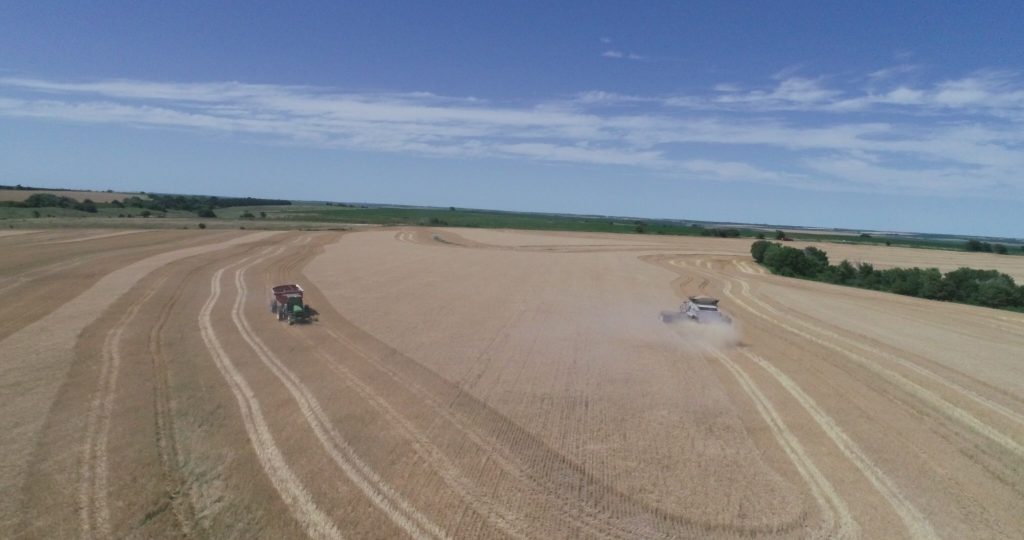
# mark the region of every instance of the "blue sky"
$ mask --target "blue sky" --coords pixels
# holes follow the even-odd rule
[[[478,2],[330,2],[256,7],[240,3],[128,2],[54,3],[14,1],[0,15],[0,183],[568,212],[1022,237],[1024,189],[1024,3],[1018,2]]]

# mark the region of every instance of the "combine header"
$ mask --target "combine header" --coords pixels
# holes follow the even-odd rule
[[[304,290],[297,284],[285,284],[272,287],[271,311],[281,321],[287,320],[290,325],[298,323],[307,323],[317,320],[318,312],[303,301]]]

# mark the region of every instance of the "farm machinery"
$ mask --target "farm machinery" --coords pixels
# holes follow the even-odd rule
[[[681,305],[679,311],[662,311],[661,316],[662,322],[671,323],[681,320],[695,322],[699,324],[723,324],[730,325],[732,321],[729,317],[720,311],[718,306],[719,300],[715,298],[703,296],[690,296],[687,301]]]
[[[304,290],[297,284],[285,284],[272,287],[271,312],[281,321],[287,320],[289,325],[309,323],[317,320],[318,312],[303,301]]]

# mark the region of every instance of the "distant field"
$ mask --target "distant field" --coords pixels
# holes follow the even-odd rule
[[[133,193],[91,191],[38,190],[25,190],[3,189],[0,192],[0,201],[23,201],[32,195],[49,193],[55,195],[73,198],[79,201],[86,199],[90,199],[95,202],[100,203],[111,202],[115,200],[122,200],[128,197],[137,196],[143,198],[147,196]]]
[[[235,218],[247,211],[258,217],[264,211],[268,220],[347,223],[358,224],[443,226],[494,229],[548,230],[556,231],[630,233],[699,236],[705,231],[705,227],[691,226],[676,222],[636,218],[586,216],[457,209],[393,207],[355,207],[329,206],[321,204],[300,204],[288,206],[236,207],[216,210],[219,217]],[[737,229],[741,234],[752,237],[756,232],[750,229]]]
[[[209,226],[225,225],[229,219],[252,223],[252,228],[334,228],[341,225],[425,226],[600,233],[613,233],[670,236],[712,236],[775,239],[776,230],[782,230],[788,238],[799,241],[918,248],[963,252],[967,238],[948,235],[885,233],[860,234],[855,231],[824,229],[805,229],[726,223],[692,222],[681,220],[497,211],[493,210],[311,203],[300,202],[289,205],[268,204],[247,206],[214,207],[216,218],[203,218]],[[44,218],[134,217],[141,213],[143,208],[113,208],[104,203],[137,195],[127,193],[45,190],[0,190],[0,201],[22,200],[34,193],[52,193],[82,200],[88,198],[99,204],[98,213],[88,213],[70,208],[43,208],[31,209],[0,206],[0,221],[7,221],[9,227],[52,227],[60,224],[30,221],[37,212]],[[193,219],[197,216],[193,210],[151,210],[155,217]],[[990,239],[992,244],[1004,242],[1011,255],[1024,255],[1021,241]]]
[[[1024,257],[1011,257],[989,253],[972,253],[964,252],[952,253],[935,250],[907,249],[908,248],[865,245],[822,245],[814,243],[794,242],[791,247],[801,248],[814,246],[825,250],[833,264],[845,260],[870,263],[879,269],[902,267],[937,268],[944,273],[963,267],[983,269],[996,269],[1011,276],[1019,283],[1024,283]]]
[[[775,231],[761,226],[747,226],[740,224],[692,224],[673,220],[493,211],[484,210],[369,206],[330,206],[322,204],[296,204],[289,206],[234,207],[216,210],[219,218],[238,218],[248,211],[256,221],[341,223],[358,224],[460,227],[487,229],[506,229],[683,236],[715,236],[712,231],[733,231],[741,237],[753,238],[760,233],[773,240]],[[965,239],[938,235],[878,234],[859,236],[849,231],[802,229],[783,229],[788,237],[797,240],[962,251]],[[1011,255],[1023,255],[1019,243],[1007,242]]]

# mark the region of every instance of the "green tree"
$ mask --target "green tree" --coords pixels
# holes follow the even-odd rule
[[[766,250],[772,243],[765,240],[756,240],[751,246],[751,254],[754,260],[758,263],[762,263],[764,260],[764,255]]]
[[[74,204],[74,208],[78,210],[90,213],[96,213],[98,210],[94,202],[90,199],[86,199],[81,203]]]
[[[848,284],[853,283],[857,276],[857,269],[847,260],[843,260],[837,267],[837,274],[839,278],[839,283]]]
[[[764,264],[775,273],[783,276],[800,277],[811,277],[814,265],[808,258],[802,250],[776,244],[772,244],[764,251]]]
[[[876,288],[877,278],[875,275],[875,270],[872,264],[861,262],[856,267],[856,275],[854,283],[859,286],[867,288]]]
[[[827,254],[822,250],[812,246],[804,249],[804,253],[808,259],[810,275],[817,275],[827,270],[829,266],[829,262]]]
[[[67,197],[59,196],[49,193],[38,193],[28,196],[22,204],[25,207],[35,208],[46,207],[56,207],[67,208],[77,204],[77,200]]]
[[[920,287],[918,291],[918,296],[930,299],[942,299],[939,297],[943,296],[943,277],[941,272],[936,268],[931,268],[922,270],[920,278]]]
[[[1008,252],[1007,247],[1003,244],[997,243],[992,245],[992,249],[994,253],[999,254],[1007,254]]]
[[[973,299],[980,305],[988,307],[1003,308],[1019,305],[1019,292],[1012,278],[1004,273],[996,277],[978,282],[977,296]]]

